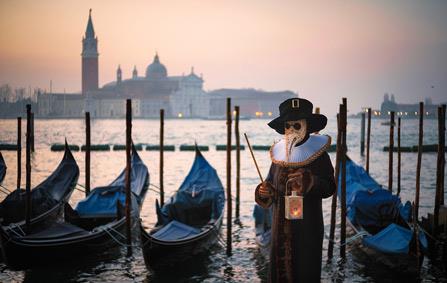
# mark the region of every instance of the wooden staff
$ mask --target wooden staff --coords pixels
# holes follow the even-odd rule
[[[369,174],[370,153],[370,143],[371,125],[371,113],[372,109],[370,108],[368,108],[367,123],[367,136],[366,155],[366,172]]]
[[[160,205],[163,206],[164,204],[164,109],[160,109],[160,169],[159,167],[160,175],[159,174],[160,179],[159,181],[160,183]]]
[[[90,191],[90,162],[91,138],[90,117],[90,112],[86,112],[85,114],[86,124],[86,138],[85,159],[85,193],[86,197],[89,195]]]
[[[340,160],[341,152],[341,139],[340,118],[340,114],[337,114],[337,130],[336,153],[336,160],[335,171],[336,191],[332,196],[331,213],[329,242],[328,245],[328,261],[332,259],[333,255],[333,250],[335,234],[336,216],[337,201],[337,197],[339,185]],[[339,111],[340,112],[341,108]]]
[[[246,133],[244,133],[245,138],[253,160],[259,176],[262,184],[262,182],[264,182],[262,175],[259,169],[259,167],[256,160],[250,143],[248,137]]]
[[[346,253],[346,245],[345,247],[346,241],[346,139],[347,117],[347,106],[345,98],[344,103],[340,112],[340,118],[342,138],[341,155],[340,157],[341,161],[341,225],[340,232],[341,230],[340,245],[340,256],[345,259]]]
[[[227,155],[227,162],[226,166],[227,174],[227,242],[226,253],[229,257],[232,253],[232,240],[231,236],[232,232],[232,210],[231,187],[231,125],[232,121],[231,114],[231,98],[227,98],[227,149],[226,147]]]
[[[443,120],[442,106],[438,107],[438,143],[437,166],[436,191],[435,195],[434,216],[434,224],[433,231],[435,235],[437,235],[439,231],[438,232],[439,220],[440,201],[441,195],[441,176],[442,160],[441,162],[442,154],[442,139],[441,135],[443,134],[442,126],[443,128],[442,118]]]
[[[126,211],[126,225],[127,247],[128,245],[127,251],[127,255],[130,256],[132,255],[132,250],[131,243],[132,245],[131,224],[131,149],[132,143],[131,145],[132,122],[132,110],[131,99],[127,99],[126,102],[126,171],[125,175],[126,195],[125,207]]]
[[[30,161],[31,153],[31,105],[27,103],[26,107],[27,111],[27,121],[26,144],[26,185],[25,192],[26,190],[25,203],[25,217],[26,229],[28,233],[31,231],[31,211],[32,207],[31,198],[31,159]]]
[[[21,187],[21,156],[22,152],[21,137],[21,123],[22,125],[21,117],[17,117],[17,189],[20,189]]]
[[[239,219],[240,209],[240,139],[239,124],[239,120],[240,110],[239,106],[235,106],[235,129],[236,149],[236,210],[235,215],[237,219]]]
[[[391,110],[390,117],[390,123],[389,142],[389,164],[388,173],[389,177],[388,182],[388,189],[392,194],[393,176],[393,161],[394,141],[394,122],[395,112]]]
[[[363,111],[361,114],[361,126],[360,143],[360,152],[361,156],[364,156],[365,146],[365,114]]]
[[[423,134],[423,125],[424,107],[424,103],[420,101],[419,108],[419,129],[418,150],[417,162],[416,179],[416,184],[415,205],[415,221],[419,220],[418,219],[419,202],[420,186],[421,161],[422,156]]]
[[[399,197],[401,190],[401,117],[398,117],[398,132],[397,134],[398,144],[397,148],[398,160],[397,185],[397,194]]]

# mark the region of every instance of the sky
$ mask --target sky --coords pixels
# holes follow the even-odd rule
[[[322,113],[335,114],[342,97],[348,97],[348,111],[355,113],[366,107],[379,108],[385,92],[394,94],[398,102],[415,103],[430,96],[434,103],[447,102],[447,1],[365,1],[347,0],[310,1],[282,0],[168,1],[124,1],[82,0],[76,1],[54,0],[0,0],[0,84],[8,83],[13,86],[38,87],[49,90],[51,79],[54,92],[79,92],[81,88],[81,44],[91,7],[94,26],[99,43],[99,85],[115,80],[117,65],[121,65],[124,78],[130,78],[134,64],[142,76],[157,51],[170,76],[190,72],[192,65],[197,74],[203,74],[205,90],[224,88],[255,88],[269,91],[292,90],[321,108]]]

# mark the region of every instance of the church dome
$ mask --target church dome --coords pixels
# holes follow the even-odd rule
[[[162,64],[161,64],[159,59],[158,54],[156,54],[152,63],[147,67],[146,72],[146,78],[163,78],[167,77],[167,71],[166,67]]]

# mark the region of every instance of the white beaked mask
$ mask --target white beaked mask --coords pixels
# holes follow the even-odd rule
[[[286,121],[284,126],[285,128],[285,141],[286,159],[289,160],[289,157],[293,147],[303,141],[307,134],[307,123],[306,119],[299,119],[301,120],[291,121]]]

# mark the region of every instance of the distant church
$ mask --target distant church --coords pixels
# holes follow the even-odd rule
[[[153,61],[146,69],[145,76],[139,76],[135,66],[132,72],[132,77],[128,79],[123,79],[122,70],[119,65],[116,72],[116,81],[110,82],[99,88],[98,47],[98,40],[95,34],[90,9],[87,27],[82,42],[82,93],[39,93],[37,98],[38,108],[38,116],[43,117],[83,117],[85,111],[89,111],[92,117],[103,118],[122,118],[125,114],[125,99],[131,98],[133,106],[133,116],[142,118],[159,117],[159,111],[163,108],[168,117],[191,117],[198,118],[219,117],[225,115],[225,97],[232,97],[233,103],[241,105],[241,113],[246,116],[253,117],[272,116],[272,111],[276,111],[279,103],[290,97],[294,97],[298,95],[290,91],[267,92],[250,89],[223,89],[208,93],[203,90],[203,77],[195,74],[194,69],[187,75],[177,76],[169,76],[166,68],[160,61],[159,55],[155,54]],[[246,109],[243,105],[250,105]]]

